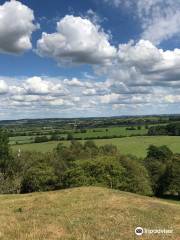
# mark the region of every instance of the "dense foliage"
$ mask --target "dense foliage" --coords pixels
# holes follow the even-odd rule
[[[148,135],[165,135],[176,136],[180,136],[180,122],[176,122],[178,123],[172,123],[165,125],[159,125],[150,127],[148,131]]]
[[[12,153],[9,147],[7,133],[0,131],[0,193],[24,193],[36,191],[43,191],[88,185],[102,186],[146,195],[152,195],[161,196],[165,194],[173,194],[180,195],[180,155],[175,155],[165,146],[158,147],[152,146],[149,147],[147,156],[144,160],[131,156],[124,156],[119,153],[115,145],[106,145],[99,147],[91,140],[86,141],[83,143],[73,140],[69,146],[64,146],[61,142],[52,153],[45,154],[36,152],[26,152]]]

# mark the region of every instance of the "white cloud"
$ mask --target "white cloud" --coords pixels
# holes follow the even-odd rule
[[[31,35],[32,33],[38,26],[34,24],[35,17],[33,12],[31,9],[20,2],[18,1],[13,0],[5,2],[3,5],[0,5],[0,52],[13,53],[18,54],[23,52],[32,48],[31,39]]]
[[[146,23],[144,24],[143,28],[144,30],[142,34],[142,38],[147,39],[151,41],[156,44],[160,44],[162,41],[167,40],[175,36],[180,34],[179,24],[180,26],[180,7],[176,10],[170,8],[172,7],[167,7],[167,8],[163,15],[162,12],[161,8],[159,8],[158,12],[155,17],[154,17]]]
[[[148,105],[152,110],[161,106],[168,103],[176,103],[180,102],[180,98],[178,97],[180,94],[180,49],[177,49],[165,51],[158,48],[149,41],[145,40],[141,40],[136,43],[132,41],[126,44],[119,45],[118,58],[112,65],[107,67],[106,70],[107,78],[103,84],[107,92],[99,97],[100,103],[103,104],[114,106],[114,109],[118,109],[118,107],[126,106],[127,110],[129,105],[139,106],[142,105]],[[176,97],[172,97],[174,93]],[[145,106],[143,111],[146,111]]]
[[[120,44],[119,47],[119,59],[123,62],[130,63],[130,65],[134,65],[133,64],[140,67],[141,68],[146,67],[144,66],[149,67],[155,64],[160,61],[161,61],[162,56],[161,55],[161,51],[154,46],[150,41],[141,40],[135,44],[133,43],[135,42],[131,41],[127,44]]]
[[[180,32],[180,27],[179,29],[180,21],[180,1],[176,0],[103,0],[111,5],[113,4],[116,8],[120,8],[124,7],[130,10],[130,14],[137,16],[141,24],[142,31],[141,38],[148,40],[152,42],[157,45],[163,41],[171,38],[175,36],[179,36]]]
[[[23,87],[25,90],[27,94],[48,95],[46,94],[65,94],[67,93],[60,83],[53,83],[50,81],[43,80],[41,77],[36,77],[36,76],[28,79],[27,79],[23,85]]]
[[[169,103],[177,103],[175,102],[180,103],[180,95],[168,95],[164,97],[165,101]]]
[[[8,86],[4,80],[0,80],[0,94],[4,94],[8,92],[9,88],[8,90]]]
[[[83,85],[83,83],[76,78],[71,79],[73,80],[66,79],[65,78],[64,83],[69,86],[82,87]]]
[[[104,104],[110,104],[120,102],[120,100],[124,97],[122,95],[114,93],[109,94],[98,97],[100,98],[100,102]]]
[[[26,91],[25,90],[22,86],[9,86],[9,93],[13,95],[17,95],[15,94],[20,95],[26,94],[25,93]]]
[[[36,76],[22,80],[6,78],[1,77],[0,86],[8,86],[8,88],[3,88],[5,93],[0,95],[0,111],[6,113],[7,105],[12,117],[14,113],[18,117],[36,117],[38,113],[41,117],[52,116],[57,117],[88,116],[130,114],[140,114],[161,112],[172,111],[173,107],[176,107],[176,112],[180,101],[180,91],[177,85],[169,85],[162,86],[157,85],[157,81],[151,73],[143,74],[140,70],[136,72],[136,80],[132,79],[130,74],[128,79],[127,73],[131,68],[129,56],[128,58],[128,66],[126,69],[126,61],[117,62],[117,66],[111,66],[112,76],[106,80],[96,82],[84,79],[76,79],[75,83],[79,83],[72,86],[72,79],[62,79],[61,77],[53,78]],[[153,79],[150,81],[151,85],[143,86],[144,82],[138,81],[140,79],[142,74],[146,79],[148,76]],[[121,75],[117,70],[121,67]],[[133,55],[132,54],[133,60],[131,64],[135,64]],[[123,78],[123,71],[126,76],[126,78]],[[64,92],[69,94],[62,94],[62,88]],[[162,82],[167,82],[163,78]],[[138,69],[137,65],[134,69]]]
[[[96,89],[92,89],[94,88],[90,89],[86,89],[83,91],[83,95],[86,95],[89,96],[87,95],[92,96],[97,94]]]
[[[88,19],[95,24],[98,24],[104,21],[105,19],[106,18],[101,19],[101,17],[95,12],[91,9],[88,9],[87,13],[85,17],[86,18]]]
[[[180,80],[180,49],[169,50],[165,51],[156,47],[150,42],[147,40],[141,40],[135,44],[132,42],[125,44],[119,45],[119,50],[118,54],[120,63],[125,67],[129,67],[129,72],[123,71],[123,66],[121,71],[127,78],[132,77],[131,73],[134,73],[134,75],[140,74],[144,79],[149,80],[158,80],[158,79],[162,81]]]
[[[57,23],[57,32],[51,34],[43,33],[41,39],[38,40],[37,45],[37,53],[42,56],[50,57],[54,59],[60,64],[64,63],[68,63],[85,64],[83,63],[92,64],[107,64],[115,57],[116,53],[115,47],[111,46],[109,42],[109,35],[104,32],[98,25],[93,24],[90,20],[70,15],[67,15]]]
[[[60,106],[64,105],[64,100],[62,99],[56,99],[52,101],[50,101],[51,106],[52,105]]]
[[[34,95],[13,95],[12,97],[11,95],[11,100],[18,102],[36,102],[40,100],[40,96]]]
[[[37,114],[38,110],[44,113],[49,112],[55,116],[82,116],[90,114],[95,115],[103,115],[136,114],[147,114],[157,113],[177,112],[180,107],[177,106],[180,102],[180,49],[169,50],[165,51],[157,47],[148,40],[141,40],[137,42],[132,41],[126,44],[120,44],[115,58],[110,65],[98,65],[98,69],[103,68],[103,75],[96,75],[96,78],[91,79],[86,75],[81,79],[77,78],[67,79],[63,79],[61,76],[52,78],[47,76],[42,77],[38,76],[22,79],[14,79],[0,77],[0,89],[5,94],[1,94],[0,109],[4,112],[7,106],[15,111],[15,109],[21,108],[24,113],[30,111]]]

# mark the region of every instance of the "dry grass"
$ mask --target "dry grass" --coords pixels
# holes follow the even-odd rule
[[[0,195],[0,239],[5,240],[51,240],[55,239],[70,240],[122,240],[147,239],[152,240],[159,239],[178,240],[180,235],[180,204],[177,202],[161,200],[154,198],[150,198],[128,193],[95,187],[85,187],[67,190],[42,193],[36,193],[24,195]],[[141,226],[145,228],[155,229],[160,228],[173,229],[173,234],[165,235],[159,235],[155,234],[138,237],[133,233],[136,226]]]

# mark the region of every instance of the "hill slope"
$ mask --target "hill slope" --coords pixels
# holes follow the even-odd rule
[[[166,239],[171,239],[178,240],[180,235],[180,204],[177,202],[173,202],[146,197],[124,192],[95,187],[84,187],[59,191],[21,195],[0,195],[0,239],[7,240],[46,240],[60,239],[65,240],[110,240],[157,239],[164,239],[165,236],[156,234],[151,235],[145,234],[139,237],[134,234],[135,227],[139,226],[151,229],[164,228],[169,229],[173,229],[175,233],[168,235]]]

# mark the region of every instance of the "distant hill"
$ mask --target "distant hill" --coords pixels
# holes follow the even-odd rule
[[[180,202],[162,200],[119,191],[96,187],[84,187],[51,192],[37,193],[21,195],[0,195],[0,240],[51,240],[55,239],[70,240],[112,240],[155,239],[165,239],[178,240],[180,235]],[[149,235],[145,234],[140,237],[135,235],[134,230],[138,226],[150,229],[173,229],[174,233],[167,236],[155,234]]]

